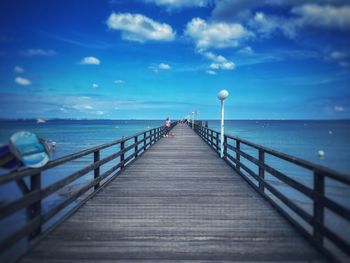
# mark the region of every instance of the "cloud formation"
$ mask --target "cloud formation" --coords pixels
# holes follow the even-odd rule
[[[22,77],[16,77],[15,79],[15,83],[22,86],[27,86],[32,84],[30,80]]]
[[[14,67],[14,72],[17,73],[23,73],[24,71],[25,70],[21,67],[17,66]]]
[[[126,81],[120,80],[115,80],[114,83],[118,85],[123,85],[125,82]]]
[[[93,88],[98,88],[100,86],[98,84],[94,83],[90,86]]]
[[[101,62],[100,61],[98,58],[94,57],[90,56],[92,57],[84,57],[79,63],[79,64],[86,65],[100,65]]]
[[[262,12],[256,12],[254,16],[248,23],[249,27],[253,29],[257,32],[264,37],[269,37],[277,31],[281,32],[285,36],[289,38],[294,38],[296,35],[296,30],[300,25],[300,20],[290,19],[273,15],[267,15]]]
[[[350,53],[343,51],[338,51],[337,50],[330,52],[325,58],[326,61],[329,61],[337,63],[340,67],[347,68],[350,66],[349,57],[350,59]]]
[[[329,54],[329,58],[333,60],[341,60],[346,59],[349,55],[348,53],[340,51],[333,51]]]
[[[160,23],[153,20],[141,14],[121,13],[112,13],[107,20],[107,25],[110,29],[115,30],[120,30],[122,33],[122,38],[126,40],[141,42],[150,41],[172,41],[175,37],[175,33],[170,25],[164,23]]]
[[[217,55],[211,52],[199,52],[202,54],[208,59],[212,61],[212,62],[209,67],[210,67],[211,70],[216,70],[220,69],[225,70],[232,70],[236,67],[235,66],[234,62],[228,60],[224,57],[220,55]]]
[[[168,64],[165,63],[161,63],[157,65],[152,65],[148,68],[150,69],[157,73],[158,72],[162,70],[170,70],[171,68],[172,67]]]
[[[291,12],[294,14],[299,15],[301,24],[308,26],[331,28],[350,30],[350,6],[335,6],[327,5],[309,4],[305,4],[305,5],[294,7]]]
[[[164,63],[160,63],[158,66],[159,70],[160,69],[166,70],[171,69],[170,65]]]
[[[191,38],[195,42],[198,49],[206,49],[211,47],[215,48],[219,48],[234,47],[238,46],[241,41],[248,38],[252,36],[253,34],[244,28],[241,24],[237,23],[213,22],[209,23],[202,19],[197,17],[192,19],[186,26],[185,35]]]
[[[206,70],[206,73],[210,75],[216,75],[216,72],[212,70]]]
[[[143,0],[144,2],[149,3],[153,3],[159,6],[164,6],[171,9],[176,8],[198,7],[205,7],[212,3],[214,1],[210,0]]]
[[[342,112],[346,110],[345,109],[343,106],[339,106],[337,105],[335,106],[334,107],[334,111],[338,112]]]
[[[52,49],[46,50],[38,48],[36,49],[31,49],[23,50],[19,51],[19,54],[23,56],[29,57],[38,56],[55,56],[57,53],[53,50]]]
[[[250,56],[254,54],[254,53],[253,49],[249,46],[245,46],[247,47],[242,48],[236,52],[238,53],[238,54]]]
[[[239,22],[255,32],[260,36],[265,37],[270,37],[275,33],[280,33],[288,38],[295,38],[301,30],[306,30],[309,28],[330,29],[350,31],[350,6],[344,3],[346,1],[340,0],[286,0],[282,1],[278,0],[263,0],[259,1],[253,0],[216,0],[212,15],[212,20],[224,22],[231,21]],[[274,7],[271,10],[280,10],[280,12],[268,11],[262,8],[266,6]]]

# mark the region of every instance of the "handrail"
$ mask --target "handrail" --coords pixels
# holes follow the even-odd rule
[[[345,255],[350,256],[350,246],[349,242],[329,228],[325,222],[325,209],[329,210],[344,220],[350,225],[350,209],[336,201],[326,196],[326,189],[327,185],[325,179],[329,178],[343,184],[350,189],[350,175],[346,175],[325,167],[307,161],[234,136],[224,134],[223,150],[224,154],[223,159],[274,207],[320,250],[331,259],[338,262],[339,260],[328,246],[325,240],[330,241],[339,249],[343,251]],[[306,186],[298,181],[265,163],[266,155],[270,155],[278,158],[310,171],[313,173],[313,187]],[[285,184],[304,195],[312,201],[313,207],[313,211],[311,214],[295,203],[284,193],[279,190],[269,181],[264,178],[267,174],[276,178]],[[221,133],[212,129],[202,126],[199,122],[194,124],[194,131],[220,155],[220,137]],[[309,233],[308,229],[291,215],[275,198],[271,198],[271,194],[275,197],[298,216],[313,229],[312,234]],[[258,159],[252,156],[242,150],[241,145],[246,145],[258,151]],[[252,169],[242,162],[241,157],[258,168],[258,173],[254,172]],[[234,152],[234,155],[229,152]]]
[[[86,196],[85,195],[83,200],[79,200],[79,204],[82,204],[115,177],[127,166],[139,157],[154,144],[162,138],[165,130],[165,126],[155,127],[115,141],[97,146],[75,153],[60,158],[49,162],[43,168],[26,168],[0,175],[0,187],[13,182],[17,183],[24,195],[14,200],[0,205],[0,220],[4,220],[11,216],[22,209],[26,209],[27,222],[13,233],[0,239],[0,255],[23,239],[27,239],[29,245],[48,233],[50,228],[43,231],[43,225],[50,220],[66,207],[76,201],[77,198],[92,189],[94,191]],[[93,154],[92,159],[92,163],[82,168],[43,188],[41,185],[42,173],[50,169],[88,155]],[[74,193],[65,200],[48,211],[43,211],[42,206],[43,200],[90,172],[93,172],[93,177],[89,182]],[[119,144],[120,150],[100,159],[100,151]],[[119,162],[112,164],[115,164],[101,175],[99,168],[117,158],[119,158]],[[25,177],[30,177],[30,182],[29,187],[24,181]],[[61,223],[65,218],[60,215],[61,217],[55,225]],[[132,144],[126,146],[125,142],[132,140]],[[173,121],[170,128],[171,129],[177,124]],[[75,209],[72,207],[66,214]],[[130,152],[128,156],[125,155]]]

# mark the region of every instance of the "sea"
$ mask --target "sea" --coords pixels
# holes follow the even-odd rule
[[[249,141],[308,161],[335,170],[350,177],[350,120],[226,120],[225,125],[225,133],[236,136]],[[96,146],[117,140],[123,136],[128,136],[164,124],[164,120],[49,120],[44,123],[38,123],[34,120],[0,120],[0,144],[7,144],[11,135],[19,131],[30,131],[47,141],[52,141],[56,142],[55,150],[50,152],[50,159],[52,160]],[[68,165],[63,165],[44,173],[42,177],[42,186],[44,187],[57,181],[91,163],[93,159],[91,155],[72,162]],[[313,187],[313,177],[312,172],[304,170],[270,156],[265,161],[278,170],[309,187]],[[266,179],[270,181],[275,187],[308,212],[312,214],[312,203],[304,196],[299,194],[272,176],[266,175]],[[43,201],[43,212],[48,211],[64,200],[82,184],[92,178],[92,172],[85,177],[81,178],[68,188],[48,198]],[[325,193],[331,198],[349,209],[350,205],[350,187],[334,182],[326,182],[328,188]],[[8,227],[15,219],[17,227],[25,223],[25,212],[23,210],[0,222],[0,241],[15,231],[14,227]],[[15,183],[5,186],[0,186],[0,204],[4,204],[21,196],[22,195]],[[347,239],[350,235],[350,227],[339,218],[332,215],[326,218],[329,222],[329,227]],[[219,131],[221,126],[219,120],[208,120],[209,128]],[[242,150],[257,158],[257,151],[250,147],[243,146]],[[248,167],[257,172],[256,168],[246,160],[242,160]],[[107,149],[101,157],[106,156],[118,149]],[[0,168],[0,176],[8,172]],[[64,214],[63,210],[55,219],[56,221]],[[0,257],[7,260],[11,254]],[[55,222],[45,225],[46,229]],[[23,250],[23,243],[18,250]],[[112,167],[106,164],[106,169]],[[346,227],[347,231],[340,231]],[[319,151],[324,153],[321,157]]]

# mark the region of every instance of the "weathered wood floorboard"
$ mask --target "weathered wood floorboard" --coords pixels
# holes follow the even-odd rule
[[[292,262],[315,262],[324,261],[323,256],[318,252],[283,218],[262,198],[189,128],[183,125],[177,125],[174,130],[176,136],[172,138],[163,138],[112,182],[49,235],[23,258],[21,262],[47,262],[51,263],[78,262],[139,262],[171,262],[175,261],[222,262],[242,261],[259,262],[287,261]]]

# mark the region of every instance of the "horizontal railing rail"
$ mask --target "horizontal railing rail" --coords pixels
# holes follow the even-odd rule
[[[327,186],[326,181],[331,180],[345,187],[350,195],[350,176],[287,154],[259,145],[237,137],[225,134],[223,144],[224,160],[237,172],[258,192],[266,199],[318,248],[335,261],[339,261],[339,257],[332,247],[336,247],[337,251],[341,253],[348,259],[350,254],[350,245],[348,240],[330,228],[326,223],[326,211],[329,211],[345,222],[347,229],[350,229],[350,211],[349,207],[327,196]],[[266,163],[266,158],[270,156],[305,169],[312,173],[312,180],[311,187],[300,182]],[[311,202],[312,206],[311,213],[302,208],[300,205],[292,201],[291,196],[278,189],[270,180],[266,179],[266,175],[273,177],[289,187],[307,197]],[[221,136],[220,132],[214,130],[203,126],[199,124],[194,124],[194,130],[199,136],[220,155]],[[243,146],[247,146],[256,151],[257,158],[243,150]],[[301,221],[291,214],[290,210],[303,220]],[[329,240],[333,245],[331,248],[328,244]],[[311,226],[311,232],[309,229],[305,223]],[[289,207],[289,211],[282,206]],[[257,172],[251,167],[255,166]],[[192,127],[191,122],[188,126]]]
[[[63,157],[49,162],[43,168],[25,168],[0,175],[0,188],[12,183],[16,183],[23,195],[15,200],[0,203],[0,222],[9,218],[22,209],[26,210],[26,222],[21,226],[5,237],[1,237],[0,244],[0,255],[18,243],[22,240],[28,241],[27,245],[30,245],[50,231],[52,227],[43,230],[43,225],[47,223],[57,215],[83,195],[87,194],[76,206],[83,203],[122,171],[126,167],[158,141],[164,134],[165,130],[165,126],[154,128],[108,143],[75,153]],[[63,175],[61,179],[42,188],[42,181],[45,171],[84,157],[92,155],[92,163],[68,175]],[[90,172],[94,173],[92,179],[62,202],[52,208],[48,211],[44,211],[42,206],[44,199],[56,193]],[[113,147],[119,147],[119,150],[101,159],[100,152],[105,149]],[[119,162],[114,162],[112,166],[102,173],[100,168],[109,163],[119,157]],[[66,218],[60,215],[60,217],[54,225],[58,225]],[[173,122],[170,128],[172,129],[177,123]],[[29,185],[25,182],[29,180]],[[93,192],[88,194],[89,190]],[[70,211],[64,211],[68,214]],[[16,225],[15,221],[12,225]]]

